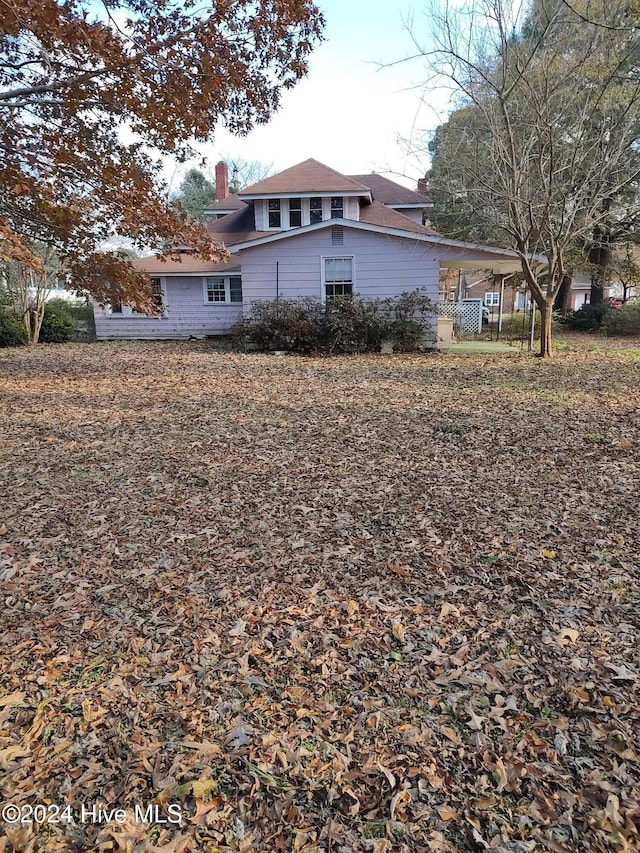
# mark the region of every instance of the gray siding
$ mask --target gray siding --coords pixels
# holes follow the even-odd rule
[[[274,299],[276,294],[276,265],[278,265],[279,293],[281,298],[313,297],[322,298],[321,259],[325,257],[353,256],[355,267],[355,293],[366,298],[384,298],[424,288],[422,292],[433,300],[437,301],[439,271],[438,252],[433,246],[413,240],[353,229],[344,226],[344,246],[331,246],[331,227],[241,251],[244,304],[261,299]]]
[[[242,316],[242,304],[204,304],[203,277],[172,277],[163,278],[167,308],[164,317],[150,318],[139,316],[110,315],[108,311],[95,304],[94,311],[96,326],[96,334],[99,339],[123,338],[128,339],[171,339],[223,334]]]

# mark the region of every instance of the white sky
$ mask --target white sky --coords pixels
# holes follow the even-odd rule
[[[432,130],[445,118],[446,96],[423,89],[424,65],[419,59],[380,69],[379,63],[396,62],[414,53],[415,49],[407,28],[408,20],[421,41],[428,40],[429,26],[425,3],[408,0],[315,0],[326,18],[325,41],[311,54],[309,74],[294,89],[284,93],[281,108],[267,125],[260,126],[245,138],[235,137],[223,130],[218,131],[213,142],[200,148],[207,159],[207,172],[212,172],[216,162],[222,158],[264,162],[277,172],[311,157],[346,174],[380,172],[412,188],[429,166],[425,130]],[[418,155],[410,153],[400,140],[412,140],[412,148],[417,148],[422,137],[424,149]],[[168,177],[174,190],[187,166]],[[439,117],[435,108],[438,103],[441,112]]]

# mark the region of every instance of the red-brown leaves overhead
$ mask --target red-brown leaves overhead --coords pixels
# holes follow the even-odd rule
[[[151,150],[187,157],[190,142],[209,138],[220,120],[232,131],[245,134],[254,124],[266,121],[278,106],[280,91],[293,85],[306,72],[308,54],[321,35],[322,17],[310,0],[244,0],[206,5],[190,0],[176,4],[153,0],[104,3],[4,0],[0,28],[0,224],[25,239],[33,237],[52,242],[77,262],[95,250],[100,240],[116,232],[141,246],[173,239],[209,256],[217,249],[201,228],[175,214],[157,190],[158,161],[145,153]],[[123,287],[136,289],[136,281],[120,279]]]

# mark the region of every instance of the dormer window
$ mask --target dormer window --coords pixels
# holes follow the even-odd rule
[[[289,201],[289,227],[298,227],[302,225],[302,200],[299,198],[291,198]]]
[[[322,213],[322,197],[311,197],[310,200],[310,224],[313,224],[321,222],[323,218]]]
[[[269,228],[281,228],[281,204],[280,199],[271,199],[268,203],[268,220]]]
[[[343,218],[344,212],[344,201],[343,197],[331,197],[331,218]]]

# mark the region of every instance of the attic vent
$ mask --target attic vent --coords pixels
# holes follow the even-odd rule
[[[342,226],[333,226],[331,229],[331,246],[344,246],[344,230]]]

